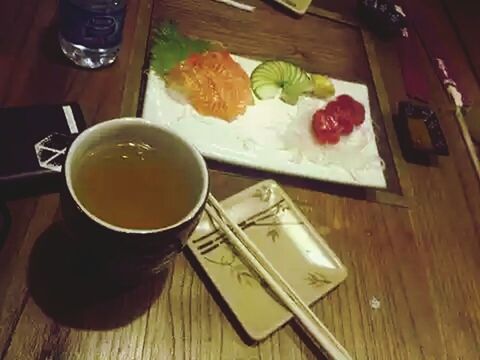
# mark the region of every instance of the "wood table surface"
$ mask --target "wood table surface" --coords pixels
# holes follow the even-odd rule
[[[328,191],[328,186],[210,162],[213,194],[220,200],[265,178],[277,179],[349,269],[349,275],[344,283],[313,306],[313,310],[356,359],[480,359],[480,188],[458,127],[452,115],[453,109],[426,56],[422,52],[422,65],[429,76],[433,107],[437,112],[450,148],[450,156],[440,158],[437,166],[428,167],[405,163],[395,148],[394,134],[388,133],[393,161],[406,206],[367,200]],[[61,219],[57,193],[7,202],[12,218],[11,230],[0,251],[0,359],[313,359],[319,357],[295,325],[288,324],[261,343],[246,343],[223,309],[183,255],[178,256],[169,270],[157,278],[119,293],[108,293],[109,283],[100,288],[82,287],[66,269]],[[314,1],[315,14],[293,17],[267,1],[244,0],[258,7],[254,13],[243,12],[213,1],[179,0],[129,0],[122,48],[117,62],[109,68],[91,71],[74,67],[60,55],[56,39],[56,0],[16,0],[2,3],[0,14],[0,107],[75,101],[79,103],[89,124],[136,114],[151,20],[174,18],[185,33],[222,41],[234,52],[262,58],[270,56],[293,60],[309,69],[344,79],[368,84],[372,103],[378,108],[378,122],[388,129],[398,102],[406,98],[394,44],[375,37],[356,25],[355,1]],[[474,101],[480,100],[480,88],[439,0],[426,0],[436,15],[437,30],[465,70],[461,75]],[[369,305],[372,298],[380,300],[379,309]]]

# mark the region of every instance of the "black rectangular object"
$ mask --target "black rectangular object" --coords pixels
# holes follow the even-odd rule
[[[395,125],[402,153],[406,161],[427,166],[437,164],[437,156],[449,156],[449,151],[448,146],[440,125],[439,120],[435,112],[427,106],[405,101],[401,101],[398,107],[398,115],[394,120]],[[416,144],[412,134],[409,128],[409,122],[414,120],[422,122],[428,134],[430,140],[431,148],[424,148],[424,144]]]
[[[0,108],[0,199],[9,199],[58,191],[61,180],[61,168],[69,145],[78,134],[85,129],[85,122],[80,107],[75,103],[56,105],[41,105],[26,107],[20,107]]]

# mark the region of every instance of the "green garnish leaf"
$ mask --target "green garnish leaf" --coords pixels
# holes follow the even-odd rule
[[[178,31],[176,25],[170,21],[166,21],[154,30],[153,43],[150,54],[151,56],[150,67],[158,75],[162,77],[178,64],[192,54],[197,53],[202,53],[209,50],[213,47],[212,43],[204,40],[194,39],[185,36]]]

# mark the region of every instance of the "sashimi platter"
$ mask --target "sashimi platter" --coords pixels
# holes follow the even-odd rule
[[[150,63],[143,107],[143,118],[162,124],[196,146],[206,158],[266,171],[326,181],[377,188],[385,188],[384,163],[379,154],[370,112],[368,90],[365,85],[334,79],[321,74],[311,73],[291,62],[276,58],[265,61],[260,61],[232,54],[220,43],[188,37],[182,34],[172,22],[165,22],[155,29],[150,58]]]

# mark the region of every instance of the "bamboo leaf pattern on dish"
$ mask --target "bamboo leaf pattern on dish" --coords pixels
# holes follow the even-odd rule
[[[271,239],[274,242],[280,238],[279,228],[285,227],[293,225],[300,226],[304,225],[303,221],[300,220],[289,215],[290,206],[283,197],[281,200],[238,223],[238,226],[245,231],[252,227],[256,227],[269,226],[269,231],[266,237]],[[201,255],[206,255],[223,244],[228,242],[226,235],[221,231],[215,222],[207,212],[206,216],[213,230],[202,236],[192,241],[197,247]],[[276,231],[272,232],[273,228]]]
[[[247,231],[248,228],[255,226],[270,226],[301,225],[304,223],[298,221],[292,222],[282,221],[278,218],[278,214],[282,214],[290,208],[284,199],[281,200],[246,219],[238,223],[238,225],[242,230]],[[213,230],[192,241],[197,247],[201,254],[205,255],[212,251],[221,244],[227,242],[226,236],[219,228],[215,222],[207,212],[206,216]]]
[[[228,239],[215,222],[211,216],[207,213],[207,218],[210,223],[212,230],[206,234],[192,241],[196,246],[201,255],[209,262],[221,266],[228,268],[233,278],[237,280],[239,284],[244,284],[251,285],[256,282],[263,286],[255,274],[251,273],[234,251],[234,250],[228,243]],[[281,228],[286,226],[295,225],[304,225],[303,222],[289,216],[290,204],[283,198],[270,205],[246,219],[238,223],[239,227],[245,231],[252,227],[257,227],[268,226],[268,231],[264,234],[274,243],[281,238]],[[270,202],[274,193],[272,187],[265,185],[255,191],[252,197],[257,197],[263,202]],[[226,249],[228,255],[222,255],[219,260],[208,255],[221,246],[222,252]]]
[[[256,189],[253,196],[254,198],[258,198],[262,201],[265,202],[269,202],[273,194],[273,190],[270,186],[266,185],[263,185],[260,189]]]
[[[276,228],[272,228],[267,232],[267,236],[271,238],[272,242],[277,242],[275,241],[279,238],[279,234],[277,229]]]
[[[308,273],[308,275],[306,279],[309,285],[317,288],[330,283],[332,282],[326,278],[324,274],[323,274],[318,271],[314,271],[316,272],[312,272]]]
[[[241,261],[231,248],[227,246],[223,246],[228,252],[229,255],[222,255],[218,261],[207,256],[204,256],[205,260],[211,263],[221,266],[227,267],[229,270],[231,275],[237,280],[239,284],[244,285],[253,286],[258,281],[256,277],[251,274],[249,270]]]
[[[246,283],[244,284],[252,286],[252,281],[256,280],[254,276],[250,273],[247,267],[242,263],[239,263],[231,267],[231,271],[236,277],[239,283],[241,284]]]

